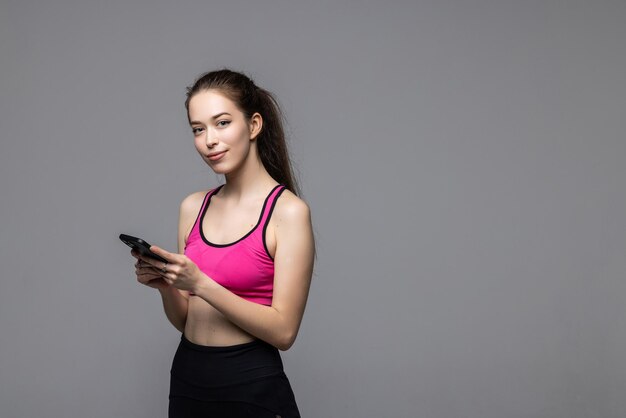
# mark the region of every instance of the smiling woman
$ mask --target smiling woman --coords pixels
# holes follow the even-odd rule
[[[191,194],[181,202],[178,237],[179,253],[174,254],[152,245],[151,250],[165,259],[165,263],[146,258],[134,252],[137,278],[140,283],[159,290],[167,318],[183,334],[171,368],[169,417],[300,417],[296,401],[283,367],[279,351],[289,349],[296,338],[305,308],[313,268],[314,246],[309,207],[298,195],[288,156],[278,105],[270,93],[258,87],[246,75],[228,70],[205,73],[188,90],[185,104],[197,151],[213,171],[225,176],[225,185]]]
[[[233,171],[232,163],[246,163],[246,154],[250,151],[252,143],[256,138],[262,125],[262,119],[259,113],[255,113],[248,121],[232,101],[220,93],[214,90],[206,90],[197,93],[189,103],[189,116],[194,115],[190,123],[195,139],[195,146],[200,154],[216,173],[223,174]],[[208,112],[220,112],[212,116]]]

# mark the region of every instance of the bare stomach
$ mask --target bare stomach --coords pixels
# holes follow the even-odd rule
[[[187,318],[184,333],[187,339],[196,344],[210,346],[227,346],[240,344],[249,342],[255,339],[253,336],[238,327],[227,319],[222,314],[201,298],[196,296],[190,296],[189,301]]]

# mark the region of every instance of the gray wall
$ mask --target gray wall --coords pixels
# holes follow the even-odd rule
[[[202,71],[228,66],[244,71],[279,97],[287,113],[293,153],[314,218],[319,255],[307,312],[297,344],[283,356],[304,417],[476,417],[626,417],[625,307],[626,281],[626,140],[626,3],[622,1],[423,1],[219,2],[3,0],[0,9],[0,416],[5,417],[157,417],[166,415],[169,368],[180,335],[165,320],[157,292],[135,284],[131,257],[116,236],[122,232],[137,234],[174,251],[178,205],[185,195],[221,182],[196,155],[183,110],[185,87]]]

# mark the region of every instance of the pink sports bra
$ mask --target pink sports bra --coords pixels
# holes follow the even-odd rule
[[[283,185],[277,185],[265,199],[257,224],[246,235],[234,242],[227,244],[215,244],[210,242],[203,233],[202,228],[203,221],[212,196],[221,189],[223,185],[208,192],[205,197],[198,215],[190,233],[183,253],[190,258],[208,276],[224,287],[246,300],[265,305],[271,305],[273,293],[274,269],[274,260],[269,254],[265,240],[265,235],[268,223],[278,198],[285,189]]]

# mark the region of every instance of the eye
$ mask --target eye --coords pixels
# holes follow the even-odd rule
[[[196,136],[200,134],[204,129],[200,127],[194,127],[196,128],[192,128],[192,132],[194,136]]]
[[[230,123],[230,121],[226,120],[221,120],[217,122],[217,125],[220,127],[224,127],[229,125]]]

